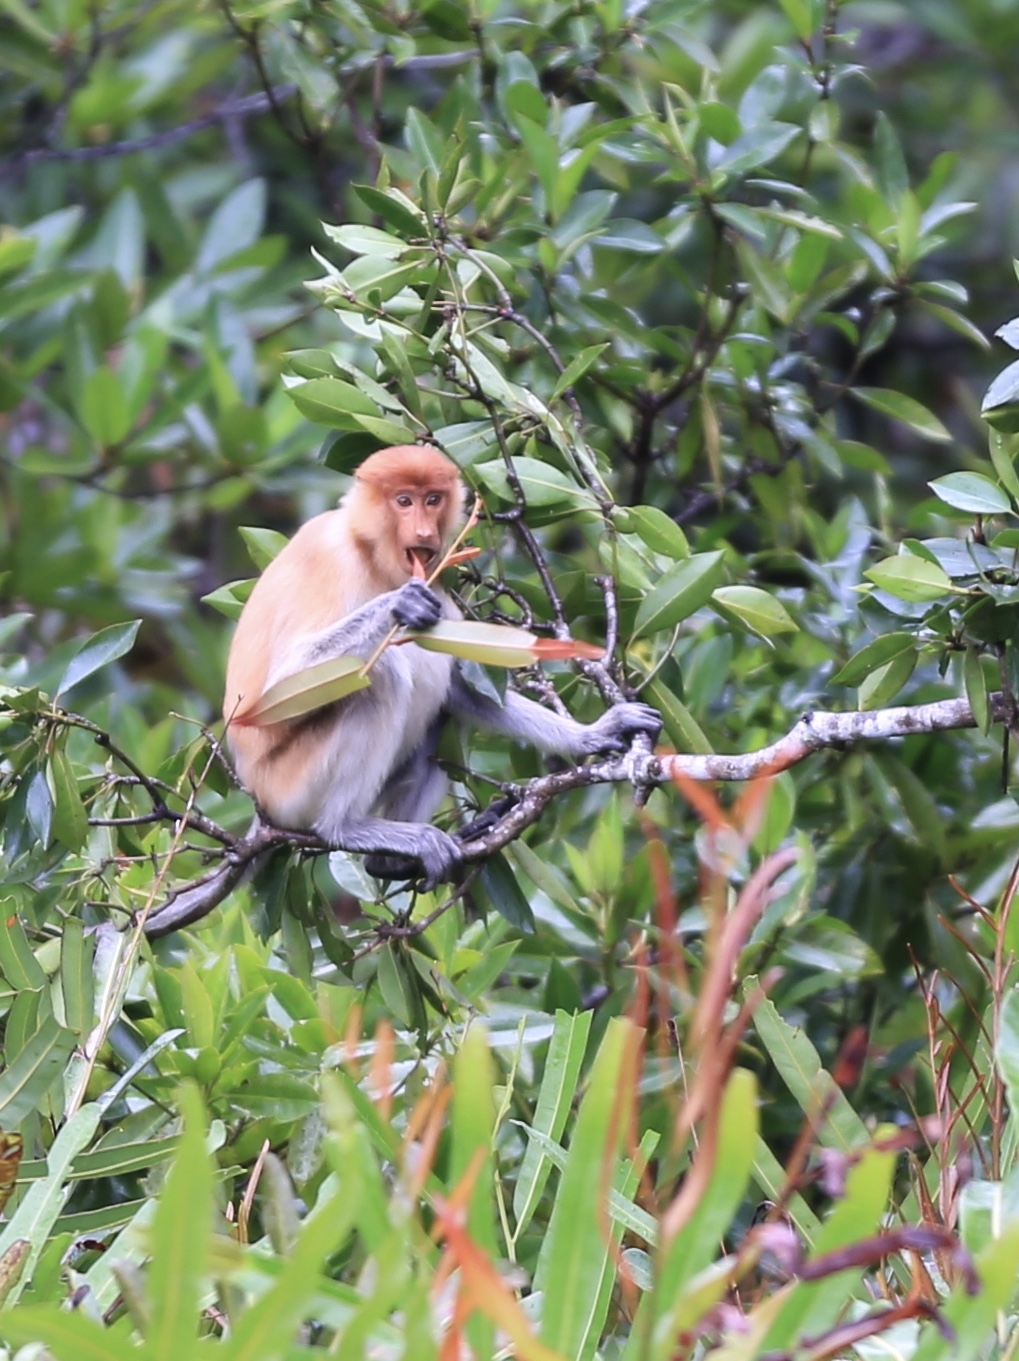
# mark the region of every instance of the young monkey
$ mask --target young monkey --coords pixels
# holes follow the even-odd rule
[[[312,664],[348,654],[368,659],[396,623],[418,631],[460,614],[445,592],[422,581],[451,542],[462,519],[463,486],[454,463],[433,448],[397,445],[365,459],[340,507],[309,520],[263,572],[242,612],[229,653],[224,706],[228,740],[239,777],[268,821],[286,829],[313,831],[335,848],[370,853],[367,868],[383,877],[409,877],[408,857],[419,865],[430,886],[452,876],[461,860],[458,841],[428,822],[444,795],[447,782],[434,757],[445,716],[460,722],[472,721],[571,758],[624,749],[638,732],[656,737],[662,725],[656,711],[641,703],[618,703],[588,726],[509,691],[501,704],[469,688],[452,656],[424,650],[413,643],[387,648],[373,665],[370,687],[298,718],[262,727],[231,723],[231,717],[252,705],[272,685]],[[202,913],[186,913],[186,890],[158,914],[169,929]],[[240,877],[240,871],[228,877],[227,892]]]

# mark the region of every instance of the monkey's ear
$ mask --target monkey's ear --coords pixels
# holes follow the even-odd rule
[[[267,689],[253,705],[239,709],[228,718],[228,726],[245,726],[262,727],[296,718],[368,687],[371,683],[370,676],[363,674],[364,659],[345,655],[314,664],[286,677]]]

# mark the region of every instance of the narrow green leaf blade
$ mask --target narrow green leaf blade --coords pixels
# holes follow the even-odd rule
[[[36,1108],[64,1067],[78,1039],[74,1033],[62,1026],[50,1015],[43,1022],[25,1046],[0,1077],[0,1126],[10,1129],[16,1127],[22,1119]]]
[[[32,1246],[19,1278],[9,1292],[7,1303],[15,1303],[30,1280],[36,1263],[66,1201],[70,1183],[71,1166],[75,1157],[91,1142],[99,1125],[100,1113],[95,1103],[89,1103],[71,1116],[59,1131],[49,1151],[47,1162],[48,1171],[45,1179],[31,1186],[0,1236],[0,1258],[20,1239],[28,1240]],[[5,1115],[2,1123],[9,1124]]]
[[[867,406],[906,425],[924,438],[938,442],[947,442],[951,440],[951,433],[937,417],[917,400],[903,393],[892,390],[864,387],[849,388],[850,393]]]
[[[531,1127],[555,1141],[560,1139],[575,1095],[590,1030],[591,1012],[570,1014],[558,1010]],[[522,1161],[514,1192],[513,1209],[516,1222],[514,1234],[517,1238],[526,1229],[544,1189],[551,1170],[551,1161],[536,1140],[530,1140]]]
[[[208,1257],[212,1220],[212,1171],[205,1145],[205,1120],[198,1088],[189,1083],[181,1087],[179,1100],[183,1118],[183,1132],[158,1205],[152,1231],[152,1261],[148,1278],[148,1294],[151,1311],[150,1324],[146,1341],[152,1361],[176,1361],[193,1353],[199,1325],[199,1284]]]
[[[42,1343],[57,1361],[137,1361],[141,1354],[132,1339],[122,1331],[111,1331],[80,1311],[71,1312],[48,1305],[29,1305],[4,1315],[3,1334],[6,1340],[18,1347]]]
[[[609,1250],[603,1234],[603,1211],[594,1189],[613,1181],[619,1145],[625,1122],[620,1116],[620,1094],[632,1080],[632,1066],[642,1032],[626,1018],[614,1018],[609,1022],[591,1072],[588,1088],[582,1101],[536,1275],[536,1287],[545,1290],[540,1340],[566,1357],[579,1355],[596,1324],[592,1313]]]
[[[866,1127],[830,1074],[822,1067],[819,1055],[804,1031],[791,1025],[782,1017],[773,1003],[765,998],[755,1012],[754,1025],[777,1070],[805,1114],[814,1118],[823,1108],[828,1114],[817,1133],[820,1142],[847,1152],[866,1143],[869,1137]],[[749,989],[756,980],[748,979],[745,986]]]

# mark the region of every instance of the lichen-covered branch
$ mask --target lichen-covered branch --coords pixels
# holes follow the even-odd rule
[[[766,747],[740,754],[652,754],[641,750],[639,742],[627,753],[544,775],[516,788],[514,802],[483,833],[463,842],[463,860],[468,863],[480,861],[512,842],[539,819],[544,810],[559,794],[599,784],[629,784],[639,790],[683,776],[697,782],[740,781],[767,777],[794,766],[815,752],[914,735],[972,728],[977,724],[967,699],[957,698],[912,706],[900,706],[867,712],[812,711],[802,716],[787,733]],[[256,822],[248,836],[236,841],[224,855],[222,865],[192,883],[180,886],[168,903],[153,913],[146,927],[150,935],[161,935],[204,917],[239,882],[245,866],[265,851],[284,846],[325,854],[330,848],[309,834],[288,832]],[[1005,706],[1001,695],[994,695],[991,700],[995,718],[1000,720]]]

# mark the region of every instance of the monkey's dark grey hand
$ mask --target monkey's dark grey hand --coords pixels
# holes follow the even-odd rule
[[[622,702],[615,705],[588,728],[585,738],[585,748],[588,754],[622,752],[628,748],[633,737],[639,734],[647,734],[653,743],[661,732],[662,720],[657,711],[650,706],[641,702]]]
[[[414,578],[400,589],[397,599],[392,608],[392,615],[396,622],[411,630],[422,631],[431,628],[442,616],[442,602],[437,594],[421,580]]]

